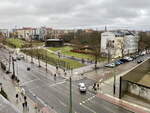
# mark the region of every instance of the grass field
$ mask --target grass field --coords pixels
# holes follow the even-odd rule
[[[62,47],[50,47],[49,49],[55,52],[56,51],[60,51],[62,54],[70,56],[73,56],[77,58],[81,58],[93,60],[93,57],[91,55],[79,53],[71,52],[70,50],[74,49],[73,48],[69,46],[66,46]]]
[[[25,41],[20,39],[14,38],[6,38],[5,43],[6,41],[6,45],[12,48],[21,48],[25,45],[30,45],[30,42],[29,41]],[[43,46],[44,44],[44,42],[40,41],[33,40],[32,43],[33,48],[34,47]]]
[[[84,66],[85,66],[85,65],[77,61],[72,60],[64,58],[60,58],[56,55],[47,51],[47,57],[48,63],[55,66],[59,64],[62,68],[67,68],[64,66],[68,66],[69,64],[69,67],[74,69],[77,68]],[[40,54],[42,60],[45,61],[46,57],[45,58],[46,54],[46,50],[42,49],[38,49],[40,50],[33,50],[34,51],[32,54],[32,50],[27,50],[23,50],[23,52],[31,56],[32,55],[35,57],[39,56],[37,55]],[[65,64],[67,65],[64,65]]]
[[[24,45],[25,41],[19,39],[11,38],[6,38],[6,43],[7,41],[8,46],[10,46],[14,48],[20,48]]]
[[[73,56],[77,58],[81,58],[82,60],[82,58],[92,60],[94,60],[94,56],[87,54],[85,54],[73,52],[69,51],[73,49],[71,46],[65,46],[63,47],[50,47],[49,49],[52,51],[57,52],[55,51],[60,51],[62,54],[70,56]],[[107,59],[105,58],[101,58],[103,57],[99,58],[99,61],[103,61]]]

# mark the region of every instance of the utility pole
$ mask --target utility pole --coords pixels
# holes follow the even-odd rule
[[[70,104],[69,113],[72,113],[72,79],[70,75]]]
[[[33,54],[32,41],[32,36],[30,34],[30,38],[31,50],[31,63],[35,63],[33,61]]]
[[[45,50],[45,54],[46,66],[46,73],[47,71],[47,50]]]
[[[12,56],[12,64],[13,70],[12,79],[15,79],[16,75],[15,77],[15,69],[14,62],[14,58]]]
[[[41,67],[40,62],[40,58],[39,49],[37,49],[38,61],[39,67]]]
[[[11,59],[11,55],[9,51],[9,64],[8,71],[5,73],[9,74],[10,72]]]
[[[117,94],[116,93],[116,77],[115,68],[114,66],[113,71],[114,80],[113,87],[113,95]]]

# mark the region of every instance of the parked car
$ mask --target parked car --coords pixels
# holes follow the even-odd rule
[[[132,58],[128,56],[127,56],[123,58],[129,61],[133,61],[133,58]]]
[[[109,67],[112,68],[116,66],[115,63],[109,63],[111,64],[106,64],[105,67]]]
[[[119,61],[115,61],[115,65],[120,65],[121,63]]]
[[[146,51],[143,51],[138,55],[143,56],[146,54]]]
[[[120,61],[124,63],[129,62],[127,59],[120,59]]]
[[[85,93],[87,89],[85,83],[79,83],[79,89],[82,94],[82,92]]]
[[[138,64],[144,61],[141,60],[138,60],[137,62]]]
[[[125,63],[119,60],[117,61],[121,64],[122,64]]]

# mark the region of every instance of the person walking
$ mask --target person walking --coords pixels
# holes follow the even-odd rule
[[[18,97],[19,97],[17,92],[16,97],[16,103],[18,103]]]
[[[97,83],[97,87],[99,90],[99,83]]]
[[[26,95],[25,97],[24,95],[24,101],[28,100],[27,99]]]
[[[22,102],[23,111],[25,110],[24,107],[25,109],[25,104],[23,103]]]
[[[56,82],[56,72],[54,75],[54,79]]]

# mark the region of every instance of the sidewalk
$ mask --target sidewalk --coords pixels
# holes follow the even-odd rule
[[[19,88],[17,84],[10,79],[11,73],[9,75],[4,73],[0,68],[1,77],[0,75],[0,81],[2,84],[2,86],[7,95],[10,102],[11,103],[18,109],[19,113],[43,113],[41,112],[46,113],[57,113],[48,107],[47,106],[43,106],[45,107],[39,105],[33,101],[28,97],[26,96],[28,95],[25,95],[25,90],[23,90],[21,92],[21,90],[20,86]],[[27,109],[25,106],[23,110],[23,105],[21,104],[25,102],[24,100],[24,96],[20,93],[23,91],[24,95],[27,97],[26,101],[27,99],[27,107],[28,105]],[[16,94],[18,94],[18,99],[16,98]]]
[[[35,103],[27,97],[27,103],[29,108],[29,112],[28,110],[23,110],[22,102],[23,103],[24,103],[24,99],[22,95],[21,94],[18,89],[19,89],[15,83],[13,82],[12,81],[9,76],[4,73],[0,70],[1,73],[0,80],[2,84],[4,90],[8,96],[9,101],[14,105],[17,107],[20,112],[21,113],[27,112],[30,113],[35,113],[35,111],[34,107]],[[19,96],[18,101],[16,98],[16,94],[20,95]]]

